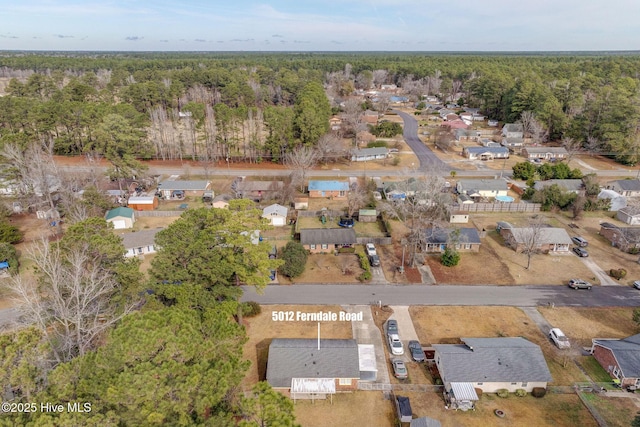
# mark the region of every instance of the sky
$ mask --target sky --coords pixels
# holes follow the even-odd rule
[[[0,50],[165,51],[588,51],[640,49],[640,0],[424,0],[270,0],[258,1],[236,0],[0,0]]]

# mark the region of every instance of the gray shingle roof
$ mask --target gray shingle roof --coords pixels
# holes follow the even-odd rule
[[[336,228],[334,229],[304,229],[300,230],[300,240],[302,245],[317,244],[356,244],[356,235],[354,230],[349,228]]]
[[[429,228],[425,229],[426,243],[447,243],[449,242],[454,231],[459,231],[458,242],[462,244],[467,243],[480,244],[481,242],[478,232],[475,228],[465,227],[467,228],[455,228],[437,229]]]
[[[537,240],[539,244],[571,244],[572,242],[570,237],[565,229],[561,228],[548,227],[540,229],[540,233]],[[531,232],[531,228],[526,227],[524,228],[512,228],[511,232],[514,238],[517,243],[524,243],[530,235],[526,234]]]
[[[486,147],[465,147],[465,151],[469,153],[476,154],[488,153],[497,154],[505,154],[509,153],[508,148],[500,146],[488,146]]]
[[[441,373],[444,381],[451,382],[550,382],[552,378],[540,347],[523,338],[515,337],[511,338],[461,338],[466,345],[452,344],[437,344],[433,345],[440,358]]]
[[[248,181],[244,180],[246,181],[239,182],[236,187],[237,191],[277,191],[284,187],[283,181]]]
[[[620,340],[594,340],[594,344],[600,345],[602,347],[610,349],[614,355],[625,378],[640,378],[640,333]]]
[[[284,206],[277,204],[272,204],[272,205],[265,207],[263,210],[262,218],[269,218],[272,216],[281,216],[286,218],[288,213],[288,208]]]
[[[561,154],[568,155],[568,154],[567,150],[563,147],[526,147],[525,150],[529,153],[544,153]]]
[[[374,147],[370,148],[356,149],[352,150],[352,154],[355,156],[370,156],[383,155],[387,155],[389,151],[386,147]]]
[[[205,190],[209,187],[210,183],[209,181],[200,180],[192,181],[177,180],[175,181],[164,181],[158,184],[158,189],[161,190],[173,191],[177,190],[190,191],[194,191]]]
[[[121,236],[125,249],[129,249],[152,245],[154,244],[155,240],[155,235],[163,228],[156,228],[158,229],[145,230],[123,234]]]
[[[466,191],[471,189],[479,191],[496,190],[507,190],[507,184],[505,180],[499,179],[459,179],[458,182],[458,187],[462,191]]]
[[[320,339],[320,350],[318,350],[317,339],[273,339],[269,347],[269,351],[267,367],[267,380],[272,387],[290,388],[292,378],[360,378],[358,348],[356,339]]]
[[[523,132],[523,125],[519,123],[509,123],[504,125],[503,129],[508,132]]]
[[[622,190],[629,191],[640,191],[640,180],[636,179],[633,179],[629,180],[621,180],[615,181]]]
[[[608,229],[617,229],[628,243],[636,243],[640,242],[640,227],[619,227],[613,224],[606,222],[600,224],[601,228]]]

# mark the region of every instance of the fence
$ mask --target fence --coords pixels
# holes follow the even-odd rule
[[[474,203],[472,204],[457,204],[451,205],[452,211],[457,212],[540,212],[541,208],[541,204],[535,203]]]
[[[372,243],[378,245],[387,245],[392,244],[392,238],[390,237],[358,237],[356,238],[357,244],[363,244]]]
[[[364,382],[360,381],[358,385],[358,390],[379,391],[398,391],[421,392],[441,392],[445,389],[442,385],[424,384],[397,384],[375,383]]]
[[[328,210],[309,211],[305,210],[299,210],[296,214],[300,217],[319,217],[323,215],[323,214],[329,217],[339,217],[344,215],[345,213],[344,211]]]

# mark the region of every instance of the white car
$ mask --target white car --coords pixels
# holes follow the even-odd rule
[[[367,243],[365,247],[366,252],[369,257],[374,256],[372,255],[377,255],[376,249],[373,243]]]
[[[388,336],[388,340],[390,349],[392,354],[395,355],[403,355],[404,353],[404,348],[399,336],[397,334],[393,334]]]
[[[556,346],[561,349],[570,348],[570,343],[568,339],[564,334],[559,328],[552,328],[549,332],[549,336]]]

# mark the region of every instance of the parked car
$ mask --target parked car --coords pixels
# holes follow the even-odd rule
[[[573,279],[569,280],[568,286],[573,289],[585,289],[589,290],[592,288],[592,284],[588,282],[581,279]]]
[[[558,348],[562,349],[566,348],[570,348],[570,343],[568,339],[564,333],[558,328],[552,328],[549,332],[549,336],[550,338]]]
[[[371,266],[376,267],[380,266],[380,260],[378,255],[373,255],[369,256],[369,261]]]
[[[640,280],[638,280],[633,282],[633,287],[637,289],[640,289]]]
[[[390,349],[392,354],[395,355],[403,355],[404,353],[404,348],[399,336],[400,335],[394,334],[388,336],[388,340]]]
[[[354,226],[354,222],[355,222],[353,218],[340,218],[338,225],[341,227],[347,228],[351,228]]]
[[[373,243],[367,243],[365,246],[365,250],[368,256],[377,255],[376,249]]]
[[[410,351],[413,360],[417,362],[423,362],[426,360],[424,350],[423,352],[422,347],[418,340],[412,340],[408,342],[408,347]]]
[[[398,325],[397,321],[394,319],[390,319],[387,321],[386,332],[387,330],[387,335],[399,334]]]
[[[579,236],[573,236],[575,237],[571,237],[571,239],[574,243],[575,244],[580,247],[587,247],[588,245],[588,241],[585,239]]]
[[[580,257],[587,257],[589,256],[588,252],[584,249],[580,247],[574,247],[572,249],[575,254]]]
[[[408,372],[405,364],[403,360],[398,359],[394,359],[393,358],[392,363],[394,374],[394,376],[399,379],[407,379],[408,377]]]

